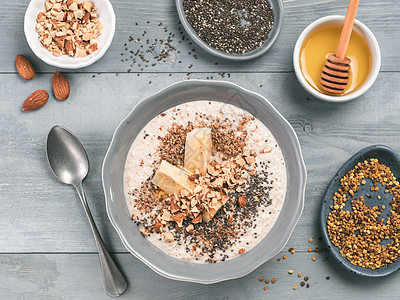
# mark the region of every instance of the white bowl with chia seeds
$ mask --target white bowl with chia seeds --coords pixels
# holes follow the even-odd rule
[[[231,53],[220,50],[208,43],[202,38],[188,19],[185,13],[184,0],[175,0],[177,11],[181,22],[186,31],[193,40],[195,42],[205,51],[215,56],[225,59],[236,61],[241,61],[250,60],[260,56],[267,52],[275,42],[283,25],[284,17],[284,8],[282,0],[268,0],[269,4],[273,11],[273,23],[272,28],[268,33],[268,38],[259,45],[250,51],[242,53]],[[240,16],[241,22],[240,27],[245,28],[248,22],[242,17],[249,14],[245,10],[236,11]],[[257,30],[247,34],[251,37],[247,42],[255,43],[254,37],[259,34]],[[205,32],[210,32],[216,36],[223,36],[213,28],[208,28]],[[222,20],[215,21],[209,20],[208,26],[214,26],[214,24],[218,23]],[[268,23],[265,19],[261,26],[263,26]],[[203,3],[197,7],[204,7],[205,3]],[[236,40],[244,40],[241,38],[236,38]],[[202,18],[201,24],[204,23]],[[255,19],[259,20],[259,16]],[[218,6],[222,5],[220,2]],[[266,4],[266,1],[262,2]],[[199,24],[201,22],[195,22]]]
[[[249,273],[276,255],[286,244],[303,210],[306,179],[306,171],[298,139],[292,127],[265,98],[231,83],[220,81],[191,80],[174,84],[147,98],[139,103],[120,124],[115,132],[103,163],[102,174],[103,185],[106,201],[106,207],[109,218],[126,248],[136,257],[142,261],[157,273],[170,279],[208,284],[241,277]],[[271,131],[282,151],[286,167],[287,178],[286,195],[282,208],[275,223],[267,235],[253,248],[239,256],[225,261],[211,264],[202,264],[180,260],[165,253],[155,246],[145,237],[141,233],[139,228],[132,220],[126,201],[124,191],[124,175],[125,165],[129,151],[133,142],[147,124],[157,116],[171,108],[186,103],[196,101],[215,101],[229,104],[241,108],[259,120]]]

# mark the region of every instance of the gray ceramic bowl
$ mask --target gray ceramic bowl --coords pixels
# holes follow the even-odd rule
[[[231,83],[220,81],[189,80],[176,83],[145,99],[136,106],[120,124],[115,132],[104,161],[102,171],[102,178],[108,216],[126,248],[135,256],[159,274],[171,279],[208,284],[244,276],[277,254],[286,244],[303,210],[306,179],[306,171],[298,139],[292,127],[265,98]],[[142,236],[138,228],[131,219],[125,200],[123,190],[123,176],[126,157],[132,142],[143,127],[153,118],[167,109],[186,102],[199,100],[209,100],[218,101],[235,105],[249,112],[263,122],[272,132],[281,148],[286,162],[288,178],[286,198],[281,212],[274,226],[267,236],[255,247],[237,258],[214,264],[200,264],[185,262],[169,256],[151,244],[146,238]]]
[[[231,60],[240,61],[248,60],[253,59],[263,54],[269,50],[276,40],[283,25],[284,15],[284,9],[282,0],[268,0],[272,7],[274,11],[274,24],[273,28],[269,33],[267,41],[261,46],[247,53],[243,54],[231,54],[218,50],[211,46],[201,39],[186,18],[183,4],[183,0],[175,0],[177,11],[181,22],[183,26],[192,39],[202,48],[209,53],[218,57]]]

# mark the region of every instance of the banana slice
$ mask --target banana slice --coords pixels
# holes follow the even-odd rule
[[[195,170],[198,169],[201,174],[204,175],[207,169],[207,165],[211,162],[212,148],[212,143],[211,128],[196,128],[187,134],[185,146],[185,157],[184,162],[185,168],[191,172],[195,173]]]
[[[186,189],[190,190],[188,175],[185,171],[179,168],[172,165],[166,161],[163,160],[161,163],[152,180],[152,183],[159,187],[161,189],[168,193],[177,193],[179,190]]]

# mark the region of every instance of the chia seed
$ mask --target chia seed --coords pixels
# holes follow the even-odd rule
[[[264,0],[233,0],[229,1],[209,0],[183,0],[185,14],[188,21],[202,40],[211,46],[223,52],[241,54],[249,52],[263,45],[268,38],[268,34],[272,30],[274,21],[274,12],[269,2]]]

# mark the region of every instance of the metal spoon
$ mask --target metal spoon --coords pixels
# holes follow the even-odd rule
[[[48,161],[55,176],[64,183],[72,185],[76,188],[90,223],[91,228],[94,235],[98,250],[106,291],[109,296],[113,297],[117,297],[123,294],[127,287],[127,282],[113,261],[104,244],[99,233],[92,216],[83,190],[82,183],[83,179],[87,176],[89,169],[89,163],[87,154],[81,143],[73,134],[63,127],[55,126],[49,132],[47,140],[47,155]]]

